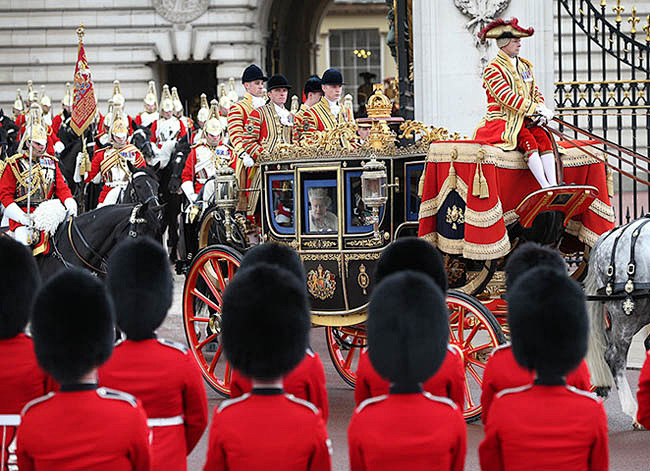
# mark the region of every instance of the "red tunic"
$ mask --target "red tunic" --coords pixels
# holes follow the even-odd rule
[[[329,410],[325,375],[323,365],[318,354],[310,349],[308,349],[306,355],[298,366],[283,378],[284,389],[287,393],[291,394],[298,398],[308,401],[316,406],[320,411],[324,421],[327,422]],[[234,369],[231,379],[231,397],[235,398],[252,391],[252,383],[249,379]]]
[[[33,401],[26,406],[22,414],[22,422],[18,432],[17,445],[18,466],[21,471],[74,471],[81,470],[104,471],[150,471],[149,430],[147,426],[145,411],[133,396],[120,392],[99,388],[97,389],[51,393]]]
[[[91,164],[91,169],[85,180],[87,184],[92,181],[101,171],[101,165],[107,151],[111,151],[113,147],[106,147],[95,152]],[[146,162],[140,151],[134,146],[128,144],[126,145],[132,147],[131,152],[135,152],[136,156],[133,165],[137,168],[146,167]],[[107,195],[112,189],[112,187],[108,185],[104,185],[98,199],[98,203],[102,203],[105,199]]]
[[[210,435],[206,463],[203,471],[240,471],[263,470],[301,471],[327,471],[331,470],[330,445],[325,426],[317,408],[311,404],[287,394],[283,394],[281,389],[264,389],[223,402],[219,408],[215,410],[210,429]]]
[[[646,358],[646,359],[642,368],[639,380],[639,387],[637,395],[638,405],[639,407],[637,417],[637,421],[647,429],[650,429],[650,353]]]
[[[534,372],[525,369],[516,362],[510,344],[504,344],[494,350],[486,366],[483,377],[481,401],[483,424],[487,423],[488,413],[496,394],[503,390],[533,384],[535,377]],[[587,391],[591,390],[590,373],[587,365],[584,359],[577,369],[567,375],[566,380],[567,384],[581,390]]]
[[[61,125],[63,121],[63,112],[62,112],[53,117],[52,124],[51,126],[53,135],[58,137],[58,133]]]
[[[0,415],[19,415],[24,406],[30,401],[45,394],[54,389],[54,381],[38,366],[34,352],[32,339],[22,333],[14,337],[7,339],[0,339],[0,394]],[[7,427],[4,444],[0,438],[0,446],[5,450],[5,463],[7,456],[7,448],[12,441],[15,434],[15,427]],[[4,463],[0,462],[0,470],[5,470]],[[4,435],[0,425],[0,436]]]
[[[245,151],[256,161],[263,151],[273,152],[278,144],[290,144],[292,139],[292,126],[288,126],[281,123],[276,111],[273,102],[269,103],[252,111],[249,116],[245,125],[246,133],[241,142]]]
[[[527,385],[518,388],[501,391],[494,402],[485,430],[485,438],[478,448],[482,471],[528,471],[532,469],[560,471],[606,471],[608,467],[608,441],[607,418],[601,401],[591,394],[568,386]]]
[[[449,346],[447,354],[441,367],[434,375],[423,384],[423,389],[434,396],[447,397],[456,403],[460,408],[464,407],[465,374],[463,361],[456,347]],[[359,359],[355,389],[355,402],[357,406],[367,399],[389,393],[390,383],[380,376],[371,364],[367,351],[363,350]]]
[[[356,410],[350,422],[348,430],[348,437],[351,471],[373,471],[394,470],[425,471],[463,471],[466,452],[466,426],[459,408],[450,399],[437,397],[425,392],[412,394],[391,394],[372,398],[363,402]]]
[[[197,151],[199,147],[204,146],[209,148],[206,143],[201,143],[193,146],[186,160],[182,175],[182,182],[190,181],[194,181],[194,190],[198,195],[204,184],[199,181],[204,178],[206,179],[213,176],[216,169],[211,169],[200,176],[195,176],[196,173]],[[235,162],[232,156],[232,152],[220,141],[215,151],[222,154],[221,158],[224,158],[232,161],[229,166],[235,170]]]
[[[152,427],[152,470],[186,470],[186,457],[195,447],[207,425],[208,414],[206,394],[201,375],[193,358],[188,355],[186,348],[181,345],[163,340],[150,339],[142,341],[123,341],[117,346],[108,362],[99,369],[99,379],[100,385],[125,391],[137,397],[142,403],[149,419],[169,418],[182,416],[185,422],[176,425],[158,426]]]

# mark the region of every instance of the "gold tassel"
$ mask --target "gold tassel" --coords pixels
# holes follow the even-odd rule
[[[607,188],[608,194],[610,198],[613,198],[614,194],[614,184],[613,173],[609,167],[606,168],[607,180]]]
[[[452,149],[451,159],[449,173],[449,184],[451,189],[456,189],[457,185],[457,175],[456,170],[454,166],[454,162],[457,158],[458,156],[458,152],[456,148]]]
[[[79,173],[80,175],[84,175],[90,172],[91,168],[91,163],[89,158],[89,154],[87,152],[83,152],[82,160],[80,164],[80,168]]]
[[[487,181],[483,173],[481,167],[480,172],[480,194],[479,198],[481,199],[485,199],[489,197],[489,190],[488,186]]]
[[[477,154],[477,164],[473,182],[472,195],[481,198],[479,199],[484,199],[489,197],[489,190],[487,182],[482,170],[482,162],[484,161],[486,153],[483,149],[480,149]]]
[[[473,180],[472,191],[472,196],[479,197],[480,197],[480,164],[477,163],[476,169]]]

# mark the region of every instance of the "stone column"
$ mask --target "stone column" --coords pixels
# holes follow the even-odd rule
[[[475,46],[473,36],[464,26],[471,20],[455,7],[454,0],[414,0],[413,5],[415,102],[415,118],[428,124],[445,127],[452,131],[471,137],[473,131],[484,115],[486,99],[482,84],[480,65],[480,52]],[[553,80],[553,10],[539,0],[518,0],[512,2],[501,16],[505,18],[515,16],[519,18],[521,26],[534,26],[536,33],[532,38],[524,40],[520,55],[533,63],[535,76],[548,102],[552,104]],[[490,58],[497,54],[496,44],[491,44],[489,51]]]

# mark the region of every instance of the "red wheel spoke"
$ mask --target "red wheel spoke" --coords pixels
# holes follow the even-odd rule
[[[449,343],[453,343],[460,346],[459,343],[458,339],[454,332],[454,330],[451,324],[449,325],[450,337]]]
[[[222,303],[222,297],[221,293],[215,284],[213,278],[208,274],[206,268],[206,264],[199,269],[199,272],[209,288],[212,293],[217,299],[219,303]],[[220,273],[217,269],[216,274]],[[213,265],[212,267],[213,271],[214,269]]]
[[[221,311],[221,308],[215,303],[206,296],[199,291],[198,289],[194,288],[191,292],[191,293],[213,309],[219,312]],[[205,319],[206,322],[209,319]]]
[[[465,346],[471,344],[471,342],[481,326],[481,323],[477,321],[477,322],[470,332],[468,336],[466,338],[464,344]]]
[[[190,317],[189,320],[191,322],[205,322],[205,323],[209,322],[210,319],[209,318],[197,317]]]
[[[196,346],[196,350],[200,350],[206,345],[216,338],[217,336],[217,334],[212,334],[209,336],[201,342]]]
[[[464,409],[470,409],[474,407],[474,403],[472,397],[467,378],[465,378],[465,398],[467,405],[468,406]]]
[[[461,307],[459,311],[458,324],[458,339],[461,346],[464,344],[464,331],[465,325],[464,327],[465,317],[465,309]]]
[[[484,369],[486,366],[486,364],[479,361],[471,357],[466,357],[466,362],[476,366]]]
[[[224,384],[227,386],[229,386],[231,381],[231,376],[232,370],[230,366],[229,362],[227,362],[226,365],[224,377]]]
[[[482,379],[474,369],[472,365],[466,365],[466,370],[470,372],[470,374],[477,382],[479,386],[482,386]]]
[[[458,316],[458,309],[456,308],[454,308],[451,313],[449,317],[449,322],[450,324],[454,322]]]
[[[210,259],[210,265],[218,278],[219,283],[221,288],[224,289],[227,284],[227,283],[223,275],[223,273],[221,269],[221,265],[220,261],[217,261],[215,265],[215,259]]]
[[[485,350],[489,348],[494,348],[493,344],[489,343],[487,344],[483,344],[479,346],[473,347],[472,348],[467,350],[466,355],[469,355],[474,354],[480,351]]]
[[[208,371],[211,375],[213,373],[217,363],[221,356],[222,349],[222,345],[219,345],[219,346],[208,368]]]
[[[233,280],[232,279],[234,275],[234,271],[235,265],[229,262],[228,263],[228,280],[229,282]]]
[[[352,342],[352,346],[349,351],[345,359],[344,365],[344,369],[349,370],[350,368],[355,355],[355,351],[357,350],[356,345],[358,344],[359,338],[357,337],[356,336]]]

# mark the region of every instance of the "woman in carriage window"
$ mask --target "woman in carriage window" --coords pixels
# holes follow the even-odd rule
[[[310,206],[309,217],[309,232],[336,232],[338,228],[338,222],[337,215],[328,209],[332,203],[332,199],[329,195],[327,188],[323,187],[310,187],[308,190],[308,197]]]

